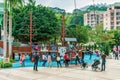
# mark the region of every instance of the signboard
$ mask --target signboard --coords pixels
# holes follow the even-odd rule
[[[66,54],[67,48],[65,47],[58,47],[58,53],[60,53],[60,56],[64,56],[65,52]]]

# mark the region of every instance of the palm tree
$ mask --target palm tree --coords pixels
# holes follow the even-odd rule
[[[23,6],[23,4],[24,0],[8,0],[9,8],[10,13],[9,18],[9,40],[8,38],[9,42],[9,57],[12,53],[12,11],[13,7]]]
[[[4,19],[3,23],[4,31],[4,42],[3,43],[4,47],[3,45],[4,50],[3,48],[4,59],[7,58],[9,58],[9,54],[11,55],[12,51],[12,41],[11,43],[12,39],[11,40],[12,32],[12,8],[16,6],[22,6],[22,3],[25,1],[23,0],[4,0]],[[7,17],[8,7],[10,12],[8,13],[10,13],[9,18],[9,53],[8,55],[7,52]]]
[[[4,18],[3,24],[4,34],[3,47],[3,51],[4,59],[8,57],[6,55],[7,51],[6,48],[7,50],[7,10],[8,12],[7,7],[8,7],[7,4],[7,0],[4,0],[4,16],[3,20]]]

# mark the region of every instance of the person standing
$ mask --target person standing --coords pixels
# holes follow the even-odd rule
[[[24,66],[25,68],[25,56],[23,52],[20,58],[20,62],[23,68]]]
[[[117,50],[114,51],[115,56],[115,60],[118,60],[119,59],[119,55]]]
[[[68,54],[68,53],[67,51],[64,55],[64,57],[65,67],[68,67],[69,65],[70,58]]]
[[[43,63],[42,65],[44,68],[47,61],[47,58],[45,54],[43,54],[42,57]]]
[[[91,60],[92,58],[93,52],[89,50],[89,55],[90,55],[89,59]]]
[[[84,59],[85,51],[83,49],[82,52],[82,57],[81,58],[83,62]]]
[[[51,66],[52,62],[51,55],[49,51],[47,60],[48,62],[48,67],[51,67],[52,65]]]
[[[62,67],[60,60],[61,60],[59,52],[56,58],[57,63],[57,67]]]
[[[76,52],[75,59],[75,63],[77,66],[77,61],[80,65],[80,61],[79,57],[78,52]]]
[[[101,67],[101,71],[105,71],[106,65],[106,55],[104,51],[103,54],[101,56],[102,62]]]
[[[38,64],[39,56],[37,52],[35,52],[34,56],[33,54],[34,61],[34,65],[33,70],[38,71]]]

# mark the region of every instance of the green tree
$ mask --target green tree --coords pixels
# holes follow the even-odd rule
[[[24,1],[25,0],[7,0],[7,2],[9,6],[9,40],[8,38],[9,42],[9,55],[13,54],[12,53],[12,18],[13,14],[12,11],[13,13],[12,9],[15,7],[22,6],[22,5]]]
[[[29,34],[29,28],[30,28],[29,25],[30,24],[29,21],[29,15],[32,10],[33,27],[33,35],[34,35],[32,39],[34,41],[32,42],[45,41],[49,41],[49,40],[54,38],[58,36],[56,35],[61,33],[59,33],[60,31],[60,25],[58,20],[54,12],[48,7],[43,7],[42,5],[38,5],[36,6],[30,3],[26,5],[22,8],[21,7],[17,8],[14,8],[13,11],[14,13],[13,20],[14,18],[13,27],[14,25],[13,34],[15,38],[15,39],[19,39],[20,41],[29,42],[29,35],[27,37],[27,35],[23,37],[22,38],[23,34]],[[28,26],[25,26],[26,25]]]
[[[105,51],[108,55],[109,53],[110,47],[111,45],[114,41],[113,37],[114,39],[114,35],[110,33],[110,31],[103,30],[103,26],[104,25],[100,24],[98,25],[94,28],[94,29],[89,31],[90,36],[89,37],[90,41],[91,41],[97,44],[98,46],[99,44],[99,48],[101,51]]]
[[[76,40],[80,43],[84,43],[88,42],[88,30],[89,30],[87,26],[82,26],[76,25],[78,26],[74,25],[72,25],[68,27],[67,28],[66,32],[67,30],[67,35],[66,33],[67,37],[74,37],[78,39]]]
[[[116,45],[120,45],[120,28],[118,28],[115,32],[114,30],[114,35],[115,43]]]

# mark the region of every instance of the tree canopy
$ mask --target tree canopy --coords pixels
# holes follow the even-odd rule
[[[30,25],[29,27],[30,21],[30,15],[29,17],[30,13],[31,12],[32,12],[32,16],[33,22],[32,20],[33,26],[32,26],[33,28],[33,35],[34,35],[32,39],[32,40],[36,42],[37,41],[46,41],[51,39],[55,37],[56,37],[57,34],[59,34],[60,27],[59,22],[55,15],[55,13],[51,10],[50,9],[50,8],[42,6],[43,5],[39,5],[35,6],[35,4],[28,4],[23,7],[15,8],[13,10],[13,37],[14,35],[15,39],[18,39],[22,41],[27,42],[29,41],[29,33]]]

